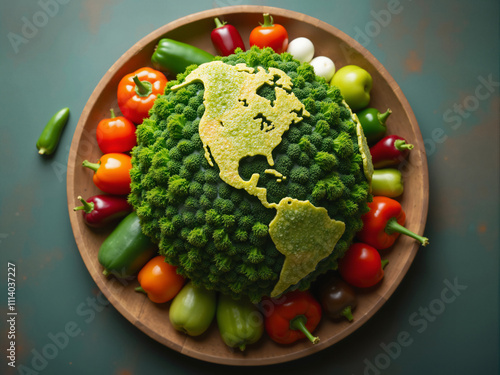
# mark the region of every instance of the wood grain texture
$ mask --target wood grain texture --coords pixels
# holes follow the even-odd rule
[[[392,248],[385,251],[384,256],[390,262],[382,282],[375,287],[360,292],[359,303],[354,315],[355,319],[352,323],[345,322],[335,323],[324,318],[315,334],[321,338],[320,344],[312,345],[306,340],[287,346],[276,344],[264,336],[258,343],[248,347],[244,353],[229,348],[222,342],[215,323],[200,337],[189,337],[173,330],[168,320],[169,304],[157,305],[151,302],[142,294],[134,292],[137,280],[106,279],[97,258],[98,248],[110,230],[95,231],[85,225],[81,214],[73,212],[72,208],[78,205],[77,195],[88,197],[101,192],[92,184],[92,171],[81,167],[83,160],[97,161],[101,155],[95,139],[96,126],[100,120],[107,117],[111,108],[119,112],[116,101],[116,88],[121,77],[143,66],[150,66],[150,58],[160,37],[168,37],[197,46],[215,54],[209,35],[214,26],[213,18],[218,17],[237,27],[248,47],[248,37],[252,28],[262,21],[262,14],[268,12],[273,15],[275,22],[283,25],[288,29],[290,40],[303,35],[312,40],[316,49],[316,56],[322,55],[330,57],[336,64],[337,69],[348,64],[356,64],[368,70],[374,79],[371,106],[383,111],[390,107],[393,113],[388,121],[388,133],[403,136],[415,146],[402,170],[406,189],[400,200],[407,215],[406,227],[422,236],[424,230],[428,207],[428,175],[424,144],[414,113],[398,85],[382,65],[359,43],[334,27],[312,17],[283,9],[261,6],[235,6],[215,9],[193,14],[170,23],[152,32],[129,49],[119,60],[114,63],[101,80],[90,97],[82,113],[74,135],[68,160],[67,181],[68,209],[76,242],[86,267],[102,292],[119,312],[139,329],[162,344],[183,354],[206,361],[223,364],[253,366],[279,363],[310,355],[334,344],[359,328],[384,304],[401,282],[418,251],[419,243],[402,235]]]

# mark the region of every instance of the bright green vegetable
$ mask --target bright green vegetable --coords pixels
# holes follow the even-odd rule
[[[367,108],[357,113],[358,118],[363,128],[364,133],[367,140],[370,145],[380,140],[385,136],[387,129],[386,121],[392,112],[389,108],[385,113],[380,113],[377,109],[373,108]]]
[[[173,299],[169,311],[169,319],[174,328],[191,336],[199,336],[207,330],[215,317],[217,302],[217,296],[215,291],[209,291],[202,287],[195,286],[192,282],[188,282]]]
[[[158,44],[151,58],[151,62],[155,68],[164,71],[173,75],[184,72],[187,67],[192,64],[200,64],[211,61],[213,60],[214,56],[207,52],[197,47],[178,41],[167,38],[164,38],[159,40]]]
[[[269,234],[269,224],[276,214],[276,209],[264,207],[259,200],[242,189],[237,189],[225,183],[219,175],[220,169],[216,163],[212,166],[208,163],[199,132],[200,120],[204,113],[204,85],[200,82],[194,82],[175,90],[170,89],[184,81],[187,75],[197,67],[193,66],[168,84],[164,95],[158,97],[149,117],[137,128],[138,146],[132,151],[131,190],[129,200],[140,218],[144,233],[151,237],[169,263],[178,266],[179,273],[201,285],[232,296],[247,295],[254,302],[271,293],[278,280],[285,258],[277,249]],[[344,222],[346,227],[333,252],[319,263],[314,271],[300,281],[295,287],[307,288],[318,275],[337,267],[337,261],[348,248],[355,234],[362,226],[361,215],[367,211],[366,203],[371,197],[358,140],[356,126],[349,109],[345,106],[339,89],[316,77],[312,66],[300,63],[287,53],[279,55],[268,49],[261,50],[254,46],[248,51],[216,59],[231,65],[245,63],[250,67],[274,67],[283,71],[289,76],[293,85],[291,91],[304,105],[309,114],[300,121],[292,124],[272,153],[274,165],[270,166],[266,157],[258,155],[240,160],[238,172],[242,179],[248,182],[254,173],[259,175],[258,186],[267,189],[267,202],[277,204],[285,197],[310,201],[315,207],[325,207],[330,218]],[[263,97],[274,101],[276,94],[274,86],[265,84],[256,92]],[[263,126],[270,120],[261,118]]]
[[[386,168],[380,169],[374,171],[372,179],[372,195],[379,195],[394,198],[399,196],[403,193],[404,189],[403,180],[401,172],[397,169],[393,168]]]
[[[133,212],[125,217],[106,238],[100,247],[98,254],[98,259],[100,263],[104,268],[103,274],[107,276],[111,274],[121,278],[127,278],[134,275],[155,255],[157,248],[155,244],[145,235],[142,232],[138,216]]]
[[[262,315],[254,304],[247,299],[236,300],[229,296],[220,293],[218,301],[216,315],[220,334],[223,340],[229,347],[238,348],[244,352],[246,345],[256,343],[262,336],[264,329],[264,320]]]
[[[366,70],[356,65],[346,65],[336,71],[330,83],[331,85],[339,88],[347,103],[353,111],[357,111],[363,109],[369,104],[371,97],[371,92],[373,85],[373,79],[370,73]]]
[[[48,122],[44,128],[36,144],[37,149],[39,150],[39,154],[44,155],[49,155],[53,153],[57,147],[63,130],[67,123],[70,114],[69,108],[63,108],[54,114]]]

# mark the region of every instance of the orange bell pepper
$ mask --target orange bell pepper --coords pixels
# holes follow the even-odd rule
[[[91,169],[94,171],[93,182],[102,191],[110,194],[121,195],[125,195],[130,193],[130,186],[131,180],[129,172],[132,167],[131,158],[129,155],[121,153],[109,153],[102,156],[97,163],[92,163],[86,160],[82,164],[83,166]]]
[[[136,124],[142,123],[143,119],[149,117],[149,111],[152,107],[157,96],[163,94],[168,81],[164,74],[156,70],[145,67],[123,77],[119,83],[117,93],[117,97],[118,105],[123,115],[128,119]]]
[[[185,282],[185,278],[176,272],[177,267],[173,266],[166,262],[164,256],[158,255],[150,260],[141,270],[137,276],[140,286],[135,289],[136,291],[146,293],[151,301],[157,303],[164,303],[174,298],[182,288]]]

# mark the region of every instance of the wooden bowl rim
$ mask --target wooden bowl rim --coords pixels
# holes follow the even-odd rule
[[[118,70],[133,56],[141,52],[143,48],[154,40],[158,40],[165,34],[177,28],[200,20],[238,13],[269,13],[276,17],[280,16],[307,23],[329,33],[342,40],[359,53],[383,75],[389,87],[393,90],[405,111],[417,139],[415,143],[419,144],[421,149],[422,189],[419,199],[422,203],[418,225],[415,229],[418,233],[423,232],[428,210],[428,174],[425,150],[421,148],[423,144],[422,136],[412,109],[397,83],[378,60],[364,47],[354,39],[333,26],[313,17],[297,12],[275,7],[251,5],[239,5],[207,10],[185,16],[169,23],[148,34],[136,43],[117,60],[104,75],[92,93],[83,110],[74,133],[68,160],[67,177],[67,191],[68,207],[71,225],[75,234],[82,231],[82,224],[77,218],[72,209],[75,205],[74,188],[75,164],[77,157],[77,147],[90,113],[101,93]],[[298,351],[272,357],[261,358],[229,357],[218,357],[188,348],[184,344],[188,337],[179,345],[160,335],[141,322],[139,313],[138,318],[128,311],[126,305],[116,298],[105,279],[99,276],[102,270],[96,269],[88,254],[78,241],[76,242],[85,264],[102,293],[123,316],[142,331],[155,340],[172,349],[191,357],[204,361],[228,365],[251,366],[275,364],[293,360],[315,353],[328,347],[348,336],[369,320],[381,307],[393,293],[404,277],[418,251],[419,243],[413,241],[410,246],[408,260],[400,271],[399,275],[387,290],[383,294],[379,294],[377,300],[371,309],[365,314],[359,317],[340,333],[315,345],[308,346]]]

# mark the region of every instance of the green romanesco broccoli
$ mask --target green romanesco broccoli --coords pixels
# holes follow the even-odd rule
[[[209,164],[198,129],[205,110],[203,102],[205,88],[201,82],[193,82],[177,90],[171,88],[180,84],[197,67],[194,65],[168,83],[164,95],[158,97],[148,119],[138,126],[137,134],[138,144],[132,151],[131,190],[129,201],[140,218],[143,231],[156,242],[169,263],[178,266],[178,272],[198,284],[233,296],[248,295],[254,302],[270,294],[278,280],[285,258],[277,249],[269,234],[269,225],[276,213],[274,209],[264,207],[257,197],[227,184],[221,179],[218,164]],[[258,187],[267,189],[267,202],[277,204],[286,197],[309,202],[315,206],[325,208],[331,218],[345,223],[345,230],[331,254],[317,264],[316,269],[290,288],[306,289],[317,276],[331,269],[336,269],[338,260],[344,253],[362,226],[361,215],[367,211],[367,201],[371,200],[369,183],[365,175],[354,120],[338,89],[330,86],[321,78],[317,77],[309,64],[296,62],[289,53],[278,55],[268,48],[261,50],[255,47],[248,51],[215,58],[229,65],[245,64],[250,68],[281,69],[291,80],[291,90],[302,103],[309,115],[297,122],[292,123],[272,152],[273,173],[269,173],[269,160],[260,155],[244,157],[239,163],[239,176],[247,181],[255,174],[259,174]],[[274,102],[277,95],[272,85],[264,84],[256,93]],[[271,126],[263,116],[262,126]]]

